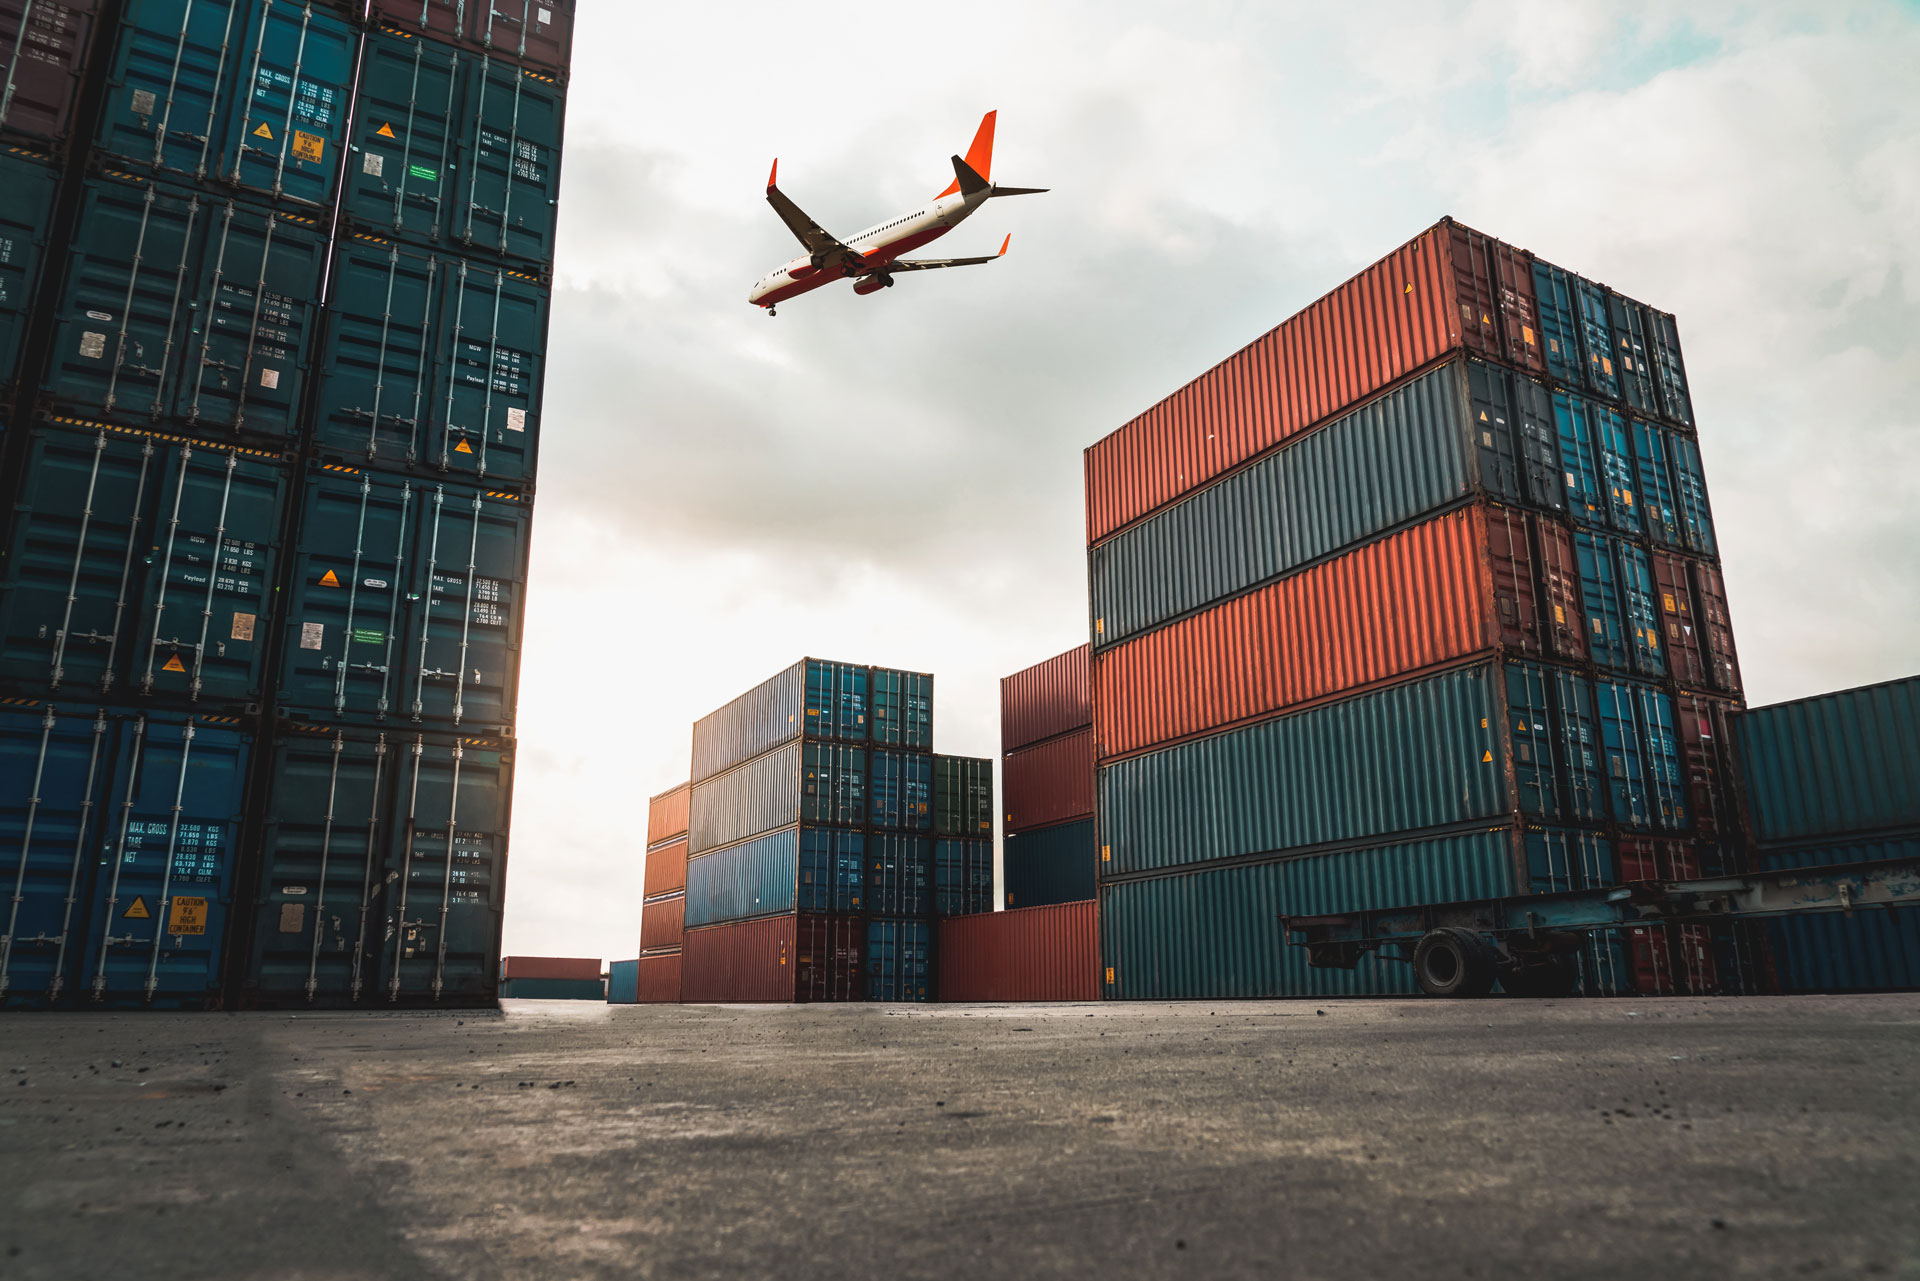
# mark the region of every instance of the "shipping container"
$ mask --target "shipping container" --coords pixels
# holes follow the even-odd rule
[[[1536,374],[1545,370],[1538,336],[1531,269],[1520,252],[1447,218],[1085,451],[1089,545],[1449,354],[1464,350]]]
[[[329,288],[331,317],[311,443],[321,456],[339,461],[525,488],[535,479],[551,287],[525,273],[357,236],[340,241]]]
[[[690,783],[683,783],[653,796],[649,800],[646,844],[649,849],[662,843],[686,835],[689,825]]]
[[[15,687],[64,697],[151,699],[246,714],[261,702],[274,577],[280,557],[280,518],[292,481],[279,457],[263,451],[195,442],[173,435],[54,423],[30,426],[20,487],[14,497],[13,532],[0,582],[0,670]]]
[[[609,1004],[634,1004],[639,1002],[639,972],[641,963],[638,959],[609,961],[606,998]]]
[[[1679,686],[1692,689],[1706,689],[1715,685],[1693,603],[1692,577],[1687,560],[1678,556],[1654,553],[1650,563],[1664,642],[1665,657],[1672,677]]]
[[[835,743],[793,742],[724,773],[698,781],[691,788],[689,854],[695,855],[797,823],[854,828],[865,826],[868,804],[867,752],[862,748]]]
[[[301,0],[126,0],[96,142],[99,150],[127,167],[267,199],[294,202],[318,212],[330,210],[339,176],[358,37],[347,18]]]
[[[641,1003],[678,1003],[681,999],[682,953],[677,951],[643,956],[639,960],[638,965],[636,998]]]
[[[1000,680],[1001,746],[1003,753],[1088,725],[1092,720],[1089,680],[1089,645],[1082,645]]]
[[[871,693],[872,707],[871,738],[875,745],[920,752],[930,752],[933,741],[933,675],[876,667],[871,670]]]
[[[1587,646],[1594,662],[1601,666],[1658,678],[1668,672],[1661,642],[1662,609],[1658,600],[1652,562],[1646,550],[1621,538],[1583,531],[1575,535],[1576,560],[1580,578],[1581,606],[1588,622]]]
[[[685,924],[684,914],[686,905],[684,895],[673,895],[643,904],[640,943],[643,952],[678,948],[682,946]]]
[[[298,718],[448,729],[499,730],[513,725],[531,524],[531,505],[512,494],[410,480],[380,472],[324,465],[305,470],[299,529],[282,627],[279,705]]]
[[[1098,858],[1094,822],[1091,818],[1021,833],[1009,833],[1004,840],[1002,876],[1005,908],[1017,909],[1094,899]]]
[[[1534,265],[1535,288],[1544,342],[1544,356],[1549,377],[1568,388],[1586,388],[1607,399],[1620,399],[1621,392],[1614,361],[1612,336],[1606,288],[1536,258]]]
[[[936,755],[932,757],[933,779],[933,832],[940,836],[992,836],[994,811],[993,782],[993,763],[990,759]]]
[[[869,667],[806,658],[693,724],[693,782],[698,783],[797,738],[865,744],[869,739]]]
[[[1743,690],[1724,581],[1719,569],[1703,561],[1690,561],[1689,565],[1695,597],[1697,618],[1703,631],[1705,650],[1709,663],[1709,681],[1713,687],[1725,693],[1738,694]]]
[[[1675,436],[1669,443],[1678,502],[1687,545],[1690,550],[1709,557],[1717,555],[1717,543],[1698,445],[1695,441],[1683,436]]]
[[[866,928],[863,918],[797,914],[772,917],[688,930],[683,950],[681,1000],[688,1003],[733,1002],[857,1001],[865,998],[863,958]]]
[[[25,140],[38,147],[57,150],[68,139],[92,41],[99,0],[61,0],[56,4],[39,0],[0,0],[0,62],[5,68],[4,90],[0,92],[0,137]]]
[[[240,1003],[250,1006],[400,1004],[484,1005],[494,998],[500,977],[580,979],[599,959],[575,958],[514,958],[499,958],[513,766],[511,746],[496,739],[283,724],[272,746],[273,758],[263,797],[265,824]]]
[[[464,50],[510,59],[564,77],[570,61],[575,0],[492,0],[484,5],[473,0],[373,0],[372,16],[398,30],[451,43]]]
[[[60,407],[85,415],[143,427],[161,419],[192,433],[227,438],[243,432],[286,443],[298,435],[301,402],[320,325],[319,304],[328,244],[326,226],[315,216],[273,212],[151,183],[102,177],[87,179],[56,312],[45,319],[53,334],[53,354],[42,385]]]
[[[650,899],[685,889],[688,843],[685,836],[662,842],[646,851],[643,878],[643,898]]]
[[[1920,908],[1901,907],[1852,913],[1790,917],[1767,923],[1780,990],[1786,993],[1908,991],[1920,988]]]
[[[865,863],[874,838],[860,833],[804,826],[766,833],[687,859],[686,923],[689,928],[780,913],[807,912],[852,913],[863,909],[865,889]]]
[[[1754,839],[1764,846],[1816,843],[1854,834],[1920,835],[1920,677],[1909,677],[1739,712],[1735,725],[1743,787],[1748,802]]]
[[[867,924],[865,964],[866,981],[865,996],[868,1001],[919,1002],[938,999],[934,990],[936,975],[932,957],[935,925],[927,920],[897,920],[875,919]]]
[[[938,934],[938,993],[942,1002],[1018,1002],[1091,1001],[1100,999],[1100,958],[1095,903],[1090,901],[950,918],[940,922]]]
[[[933,771],[931,756],[925,753],[876,750],[870,752],[867,791],[869,802],[869,821],[874,828],[916,832],[931,831]]]
[[[533,999],[603,1001],[606,995],[605,981],[597,977],[593,979],[525,978],[506,979],[501,982],[499,995],[503,999]]]
[[[1003,762],[1004,830],[1009,835],[1093,815],[1094,735],[1091,727],[1082,730],[1008,753]]]
[[[930,837],[877,832],[865,837],[866,849],[863,910],[875,914],[905,917],[925,917],[933,912],[933,841]]]
[[[29,317],[44,262],[59,172],[38,157],[10,149],[0,151],[0,384],[11,386],[16,380],[32,385],[38,372],[17,369],[29,327]],[[0,22],[5,20],[8,6],[0,2]],[[5,116],[5,107],[0,105],[0,118]]]
[[[934,887],[932,912],[939,917],[990,912],[994,909],[994,851],[991,839],[946,837],[933,840]]]
[[[1737,702],[1704,694],[1681,692],[1674,700],[1682,764],[1687,782],[1687,801],[1693,826],[1702,835],[1718,840],[1726,849],[1735,851],[1744,841],[1731,720],[1738,712]],[[1713,874],[1746,870],[1744,862],[1731,855]]]
[[[0,949],[0,993],[10,1005],[190,1009],[217,1008],[232,907],[252,734],[229,718],[49,705],[0,706],[0,842],[15,891],[6,903],[7,927]]]
[[[538,956],[507,956],[502,958],[501,971],[503,979],[528,979],[594,981],[602,974],[602,961],[598,958],[545,957]]]

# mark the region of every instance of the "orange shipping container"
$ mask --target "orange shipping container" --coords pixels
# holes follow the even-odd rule
[[[508,956],[503,958],[503,979],[596,981],[601,978],[603,969],[602,959],[596,958],[572,958],[521,956]]]
[[[667,893],[684,890],[686,885],[686,866],[688,854],[688,842],[684,836],[678,840],[647,851],[643,882],[643,898],[651,899]]]
[[[677,1003],[681,1000],[682,954],[676,951],[656,955],[642,956],[638,962],[637,1002],[642,1003]]]
[[[1447,218],[1095,444],[1084,454],[1088,544],[1092,544],[1449,353],[1462,349],[1536,373],[1544,370],[1529,257],[1523,252]]]
[[[671,947],[681,947],[683,941],[685,900],[683,895],[644,904],[642,910],[641,949],[643,953]]]
[[[649,848],[665,840],[684,835],[689,831],[689,811],[690,783],[683,783],[649,799],[647,839],[646,843]]]

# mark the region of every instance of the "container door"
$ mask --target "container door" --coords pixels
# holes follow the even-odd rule
[[[889,833],[875,833],[867,839],[866,894],[866,912],[902,916],[925,916],[932,912],[932,843],[929,838]]]
[[[1556,392],[1553,398],[1566,509],[1577,521],[1600,528],[1608,524],[1608,514],[1594,448],[1596,427],[1592,420],[1597,408],[1585,399]]]
[[[402,690],[408,717],[428,723],[496,729],[512,725],[516,703],[522,602],[524,598],[531,511],[528,504],[471,490],[437,485],[423,492],[412,559],[415,570],[405,658],[410,665],[411,688]]]
[[[1670,441],[1677,495],[1688,548],[1707,556],[1717,555],[1717,543],[1697,443],[1688,438],[1676,436]]]
[[[1632,423],[1635,470],[1640,492],[1642,512],[1648,536],[1656,543],[1670,547],[1683,547],[1681,522],[1668,467],[1665,430],[1636,418]]]
[[[555,83],[504,61],[484,57],[468,60],[461,143],[457,168],[463,190],[454,227],[456,239],[463,244],[492,251],[540,268],[553,262],[554,213],[557,206],[563,97]]]
[[[217,1005],[250,739],[238,731],[202,721],[152,714],[124,723],[107,784],[104,847],[95,875],[83,976],[88,1001],[113,1005],[199,1009]]]
[[[355,238],[341,241],[332,276],[328,343],[313,443],[323,455],[349,463],[405,467],[422,460],[430,450],[429,423],[441,394],[431,352],[445,264],[440,257],[396,244]]]
[[[1561,811],[1570,822],[1597,822],[1605,819],[1608,812],[1603,748],[1595,715],[1593,681],[1562,668],[1545,668],[1551,686],[1550,713],[1553,719],[1552,740],[1557,756],[1562,788]]]
[[[1649,828],[1653,825],[1653,810],[1646,786],[1643,741],[1634,687],[1613,681],[1597,681],[1595,686],[1600,734],[1613,818],[1624,827]]]
[[[1540,615],[1535,588],[1535,577],[1528,532],[1529,517],[1514,508],[1490,507],[1484,511],[1484,527],[1501,643],[1510,654],[1536,655],[1542,651]]]
[[[1635,670],[1650,676],[1662,676],[1667,670],[1661,643],[1661,611],[1648,553],[1638,545],[1614,539],[1620,575],[1621,597]]]
[[[977,839],[950,838],[936,841],[934,854],[935,870],[934,913],[941,916],[974,914],[993,911],[993,875],[991,842]]]
[[[1581,592],[1581,581],[1573,534],[1562,525],[1552,521],[1536,520],[1534,526],[1538,539],[1544,634],[1548,653],[1555,657],[1572,661],[1585,661],[1588,656]]]
[[[251,4],[244,0],[134,0],[126,5],[97,138],[98,148],[143,172],[165,171],[191,182],[206,180],[221,171],[229,125],[221,113],[230,110],[234,85],[247,76],[245,38]]]
[[[1661,411],[1668,420],[1689,428],[1694,425],[1693,410],[1678,337],[1676,320],[1672,315],[1649,309],[1649,338],[1655,378],[1658,386]]]
[[[864,910],[872,892],[865,873],[869,839],[861,833],[828,829],[802,828],[799,833],[798,888],[797,907],[801,912],[852,913]]]
[[[1545,670],[1533,663],[1508,663],[1505,669],[1511,755],[1520,812],[1549,820],[1560,817],[1562,787],[1555,768],[1558,757],[1553,744],[1554,721],[1549,708],[1548,678]]]
[[[839,744],[805,743],[802,748],[800,822],[842,827],[861,827],[867,820],[869,797],[868,759],[865,749]],[[876,777],[873,788],[877,792],[879,784]]]
[[[1682,694],[1675,705],[1678,748],[1686,785],[1685,789],[1695,828],[1705,836],[1726,839],[1738,836],[1737,810],[1732,794],[1735,771],[1730,760],[1731,740],[1727,731],[1728,705],[1712,699]]]
[[[111,812],[106,800],[115,730],[104,713],[66,714],[50,707],[0,708],[0,871],[14,891],[4,904],[4,931],[0,933],[0,1004],[42,1006],[53,1004],[72,994],[85,950],[86,907],[103,823]]]
[[[1621,608],[1612,541],[1603,535],[1580,533],[1574,539],[1580,574],[1583,611],[1587,622],[1586,640],[1593,661],[1602,666],[1625,670],[1631,666],[1623,612]]]
[[[1520,448],[1524,500],[1547,511],[1558,512],[1565,509],[1566,491],[1562,476],[1558,431],[1554,414],[1552,393],[1543,385],[1523,376],[1515,376],[1512,381],[1514,393],[1513,407]]]
[[[1607,929],[1591,931],[1576,958],[1581,977],[1580,993],[1587,996],[1615,996],[1632,994],[1635,990],[1632,966],[1624,930]]]
[[[1667,658],[1675,680],[1684,687],[1703,688],[1708,684],[1708,668],[1703,655],[1701,631],[1695,626],[1691,584],[1686,563],[1678,557],[1655,554],[1651,560]]]
[[[9,136],[26,139],[42,146],[64,142],[71,130],[73,110],[93,33],[95,0],[54,4],[17,0],[0,9],[7,16],[0,20],[0,65],[5,65],[5,91],[0,97],[0,130]]]
[[[1454,293],[1459,305],[1463,344],[1470,350],[1536,373],[1544,370],[1535,309],[1531,267],[1515,249],[1456,223],[1448,224]]]
[[[55,169],[22,156],[0,153],[0,382],[22,381],[31,384],[39,372],[16,370],[44,257],[58,174]],[[6,110],[0,106],[0,120],[7,119]]]
[[[1595,440],[1608,511],[1608,522],[1616,529],[1629,534],[1640,534],[1642,524],[1638,509],[1638,494],[1630,438],[1625,420],[1610,408],[1595,407],[1593,414]]]
[[[1608,399],[1618,399],[1621,395],[1606,291],[1600,286],[1575,276],[1574,289],[1580,323],[1582,351],[1585,359],[1585,383],[1595,392]]]
[[[435,425],[428,453],[437,469],[481,480],[526,484],[534,480],[548,322],[549,289],[533,276],[498,268],[488,269],[460,260],[443,272],[444,297],[440,312],[441,347],[435,365],[435,403],[429,407]]]
[[[910,831],[927,831],[931,829],[931,759],[924,754],[876,750],[872,754],[871,803],[870,822],[876,827]]]
[[[1571,829],[1548,828],[1529,830],[1523,838],[1533,893],[1551,893],[1608,887],[1614,884],[1612,851],[1610,843],[1599,834]]]
[[[347,168],[344,213],[351,224],[384,237],[434,247],[449,238],[460,189],[455,172],[456,135],[462,118],[460,97],[468,56],[433,39],[405,39],[378,31],[368,34],[363,48],[359,97],[354,118],[354,156]]]
[[[1690,562],[1689,566],[1710,665],[1710,680],[1714,687],[1727,693],[1738,694],[1742,688],[1724,583],[1719,570],[1705,562]]]
[[[270,197],[330,210],[339,176],[358,37],[346,20],[302,0],[255,0],[240,50],[246,69],[224,114],[221,174],[227,181]]]
[[[876,667],[871,670],[873,711],[872,742],[922,751],[930,751],[932,744],[932,679],[931,675]]]
[[[863,742],[869,738],[869,673],[866,667],[808,660],[806,664],[805,735],[811,739]]]
[[[1536,304],[1538,310],[1544,349],[1543,354],[1548,376],[1561,383],[1578,385],[1584,373],[1579,338],[1579,320],[1568,272],[1536,259],[1533,266]]]
[[[1657,826],[1671,830],[1684,830],[1689,824],[1686,796],[1687,787],[1674,705],[1668,693],[1646,686],[1634,686],[1638,703],[1637,714],[1641,726],[1648,790]]]
[[[1471,361],[1467,364],[1471,419],[1478,469],[1482,484],[1491,495],[1510,500],[1520,500],[1522,492],[1516,442],[1517,426],[1511,395],[1512,380],[1507,371],[1480,361]]]
[[[1618,357],[1618,371],[1628,404],[1639,413],[1658,413],[1660,408],[1653,374],[1647,334],[1646,311],[1640,304],[1616,294],[1609,294],[1609,314]]]

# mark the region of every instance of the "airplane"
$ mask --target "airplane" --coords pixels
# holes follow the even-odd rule
[[[820,227],[777,188],[777,157],[770,172],[765,198],[807,251],[759,279],[747,299],[772,315],[777,304],[843,278],[852,278],[855,295],[867,295],[893,285],[897,273],[990,263],[1005,255],[1010,241],[1009,233],[996,255],[944,259],[906,259],[898,257],[946,234],[991,198],[1042,193],[1049,189],[1003,187],[989,180],[997,111],[989,111],[983,118],[965,158],[953,156],[954,181],[929,204],[841,241]]]

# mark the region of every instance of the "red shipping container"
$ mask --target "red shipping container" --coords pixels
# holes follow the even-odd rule
[[[1618,847],[1619,876],[1622,881],[1667,881],[1697,878],[1702,874],[1697,846],[1689,841],[1658,839],[1642,836],[1621,836]]]
[[[655,902],[643,903],[640,944],[642,953],[683,946],[685,898],[683,894]]]
[[[943,1001],[1090,1001],[1100,999],[1100,960],[1095,900],[947,918],[940,920],[938,945],[939,999]]]
[[[503,979],[547,979],[596,981],[601,978],[604,967],[601,959],[522,956],[508,956],[503,958]]]
[[[1732,794],[1735,767],[1730,721],[1737,702],[1703,695],[1682,693],[1675,699],[1676,725],[1682,763],[1688,786],[1688,802],[1696,829],[1706,835],[1732,836],[1738,828],[1736,803]]]
[[[1742,687],[1723,578],[1719,570],[1706,562],[1690,561],[1700,624],[1710,669],[1709,680],[1713,687],[1730,694],[1740,694]]]
[[[683,950],[682,1000],[686,1002],[773,1002],[861,1000],[864,992],[862,966],[864,923],[861,918],[797,914],[698,928],[685,932]]]
[[[44,144],[64,141],[71,129],[73,111],[85,66],[99,0],[62,0],[61,4],[33,3],[29,0],[0,0],[0,67],[4,67],[6,104],[0,127],[7,134],[25,136]]]
[[[570,60],[575,0],[373,0],[372,14],[387,25],[414,35],[422,34],[478,52],[545,70],[564,79]]]
[[[688,842],[684,837],[646,852],[643,885],[643,898],[650,899],[675,891],[684,891],[686,883],[686,866],[688,854]]]
[[[1666,645],[1666,657],[1670,673],[1680,685],[1692,688],[1707,688],[1709,677],[1700,629],[1696,624],[1691,577],[1687,562],[1679,556],[1656,553],[1651,559]]]
[[[682,954],[676,951],[654,955],[643,955],[638,962],[638,1003],[677,1003],[681,1000]]]
[[[1009,752],[1091,724],[1092,718],[1089,696],[1089,645],[1083,645],[1001,679],[1002,752]]]
[[[1627,932],[1635,970],[1635,989],[1643,995],[1667,995],[1678,994],[1711,995],[1718,991],[1717,969],[1709,930],[1705,926],[1693,925],[1670,926],[1634,926]]]
[[[1090,727],[1007,754],[1003,760],[1002,789],[1005,798],[1004,831],[1011,834],[1093,815],[1094,764],[1093,731]]]
[[[674,837],[683,837],[688,833],[690,825],[690,783],[683,783],[649,799],[646,846],[650,848]]]
[[[1104,760],[1266,717],[1314,700],[1356,691],[1502,647],[1514,656],[1539,654],[1539,610],[1530,570],[1512,563],[1514,555],[1529,554],[1530,540],[1513,531],[1538,521],[1507,509],[1476,506],[1448,513],[1099,653],[1094,660],[1097,753]]]
[[[1543,371],[1529,255],[1447,218],[1089,448],[1084,456],[1089,545],[1422,368],[1459,349],[1535,372]]]

